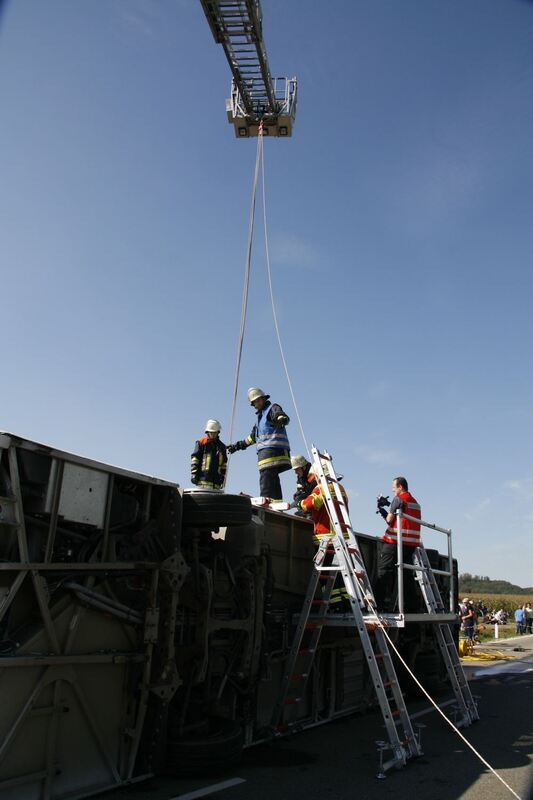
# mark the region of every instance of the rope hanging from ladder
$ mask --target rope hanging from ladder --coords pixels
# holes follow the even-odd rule
[[[286,376],[289,389],[301,432],[302,438],[308,455],[310,458],[310,451],[303,427],[286,361],[282,344],[277,315],[274,296],[270,261],[266,206],[265,178],[264,161],[264,149],[261,147],[262,198],[263,208],[263,222],[264,230],[265,250],[269,288],[274,324],[281,357]]]
[[[246,322],[249,288],[251,257],[253,238],[258,175],[261,162],[261,153],[263,142],[262,129],[257,141],[256,158],[253,182],[249,221],[245,268],[242,298],[240,324],[235,374],[232,406],[229,430],[229,436],[231,442],[233,440],[233,436],[239,381]]]
[[[275,330],[281,357],[288,385],[303,441],[309,456],[310,452],[298,407],[283,348],[275,304],[270,260],[266,204],[265,176],[264,165],[264,137],[261,123],[258,135],[249,220],[245,267],[241,307],[241,312],[234,383],[231,414],[229,429],[229,440],[233,440],[234,427],[244,340],[246,325],[251,267],[251,258],[253,242],[258,178],[261,169],[262,185],[263,224],[265,244],[265,251],[270,298]]]

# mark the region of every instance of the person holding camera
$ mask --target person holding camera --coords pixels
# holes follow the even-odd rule
[[[377,501],[378,507],[377,511],[386,521],[388,526],[380,542],[375,591],[375,596],[378,610],[393,612],[397,601],[393,595],[395,583],[397,562],[398,528],[398,519],[396,512],[401,509],[404,513],[417,520],[421,520],[421,507],[408,489],[408,483],[405,477],[399,476],[393,479],[392,488],[394,497],[391,503],[387,497],[379,496]],[[404,563],[411,564],[415,548],[422,546],[420,535],[420,523],[402,517],[402,557]],[[405,594],[410,606],[414,593],[414,573],[408,569],[404,583]]]

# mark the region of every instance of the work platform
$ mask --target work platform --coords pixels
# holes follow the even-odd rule
[[[413,623],[418,623],[453,624],[458,623],[458,615],[453,613],[440,613],[423,612],[417,613],[396,614],[392,613],[380,613],[379,617],[372,614],[363,614],[364,621],[367,626],[371,626],[379,623],[383,624],[386,628],[404,628],[406,624]],[[322,624],[327,627],[355,627],[356,624],[352,613],[335,613],[330,616]],[[309,615],[309,622],[317,621],[322,618],[317,615]],[[297,623],[300,615],[293,615],[293,624]]]

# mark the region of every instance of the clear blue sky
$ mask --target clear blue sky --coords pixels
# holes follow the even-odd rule
[[[532,344],[533,166],[533,4],[522,0],[345,0],[319,1],[263,0],[264,32],[273,74],[299,76],[299,107],[293,139],[266,141],[265,154],[273,275],[285,350],[308,440],[330,450],[350,492],[353,527],[377,534],[383,529],[374,513],[376,493],[389,491],[391,477],[405,473],[427,519],[453,528],[460,569],[533,586]],[[255,141],[237,141],[224,113],[231,75],[220,46],[215,45],[198,0],[10,0],[0,22],[0,237],[3,429],[85,455],[189,484],[189,455],[207,417],[219,417],[227,434],[231,407]],[[268,300],[262,235],[257,232],[237,420],[237,436],[247,435],[254,420],[245,389],[259,384],[289,411],[293,453],[303,449],[279,355]],[[258,493],[254,450],[233,457],[228,489]],[[285,496],[293,494],[293,472],[283,475]]]

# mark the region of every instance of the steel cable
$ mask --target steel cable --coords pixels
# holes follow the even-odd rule
[[[258,137],[254,175],[253,181],[248,233],[244,278],[241,308],[241,312],[234,385],[232,406],[229,429],[229,438],[232,442],[236,409],[242,354],[245,331],[248,300],[252,249],[258,176],[261,162],[261,154],[263,143],[263,138],[261,133]],[[229,470],[229,463],[224,484],[226,483]]]
[[[265,173],[264,166],[264,149],[262,146],[261,151],[262,196],[264,236],[265,242],[265,249],[268,279],[272,311],[278,344],[283,365],[288,385],[304,444],[309,458],[310,458],[310,451],[303,427],[290,376],[282,344],[274,297],[269,250],[266,208]]]

